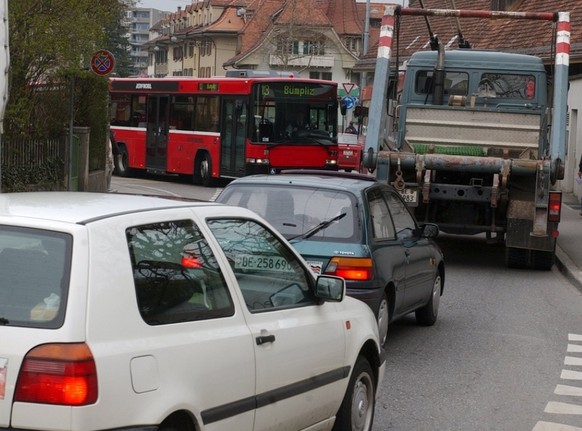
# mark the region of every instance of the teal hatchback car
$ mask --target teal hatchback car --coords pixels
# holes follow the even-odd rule
[[[389,323],[414,311],[418,324],[428,326],[436,323],[445,277],[445,265],[442,251],[433,240],[440,232],[435,224],[418,224],[397,191],[392,187],[367,175],[343,172],[294,170],[275,175],[257,175],[240,178],[228,184],[217,198],[218,202],[249,208],[262,216],[285,236],[304,258],[315,274],[333,274],[346,279],[347,294],[366,302],[375,313],[382,342],[386,342]]]

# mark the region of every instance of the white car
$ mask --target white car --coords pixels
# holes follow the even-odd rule
[[[298,253],[266,222],[250,210],[213,203],[183,202],[150,197],[89,193],[38,192],[0,195],[0,429],[61,430],[77,431],[127,429],[177,431],[226,430],[330,430],[371,431],[376,392],[384,373],[384,358],[373,313],[364,303],[346,296],[344,279],[321,275],[317,280]]]

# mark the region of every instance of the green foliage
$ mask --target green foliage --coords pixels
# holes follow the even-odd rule
[[[10,166],[2,168],[2,192],[18,192],[38,190],[64,190],[64,160],[59,158],[49,159],[39,166],[32,169],[28,166]]]
[[[108,78],[96,75],[90,71],[90,59],[97,50],[106,49],[115,54],[119,75],[128,65],[129,59],[121,28],[119,24],[127,8],[134,6],[134,0],[8,0],[10,59],[9,79],[10,87],[4,123],[7,138],[36,139],[40,140],[66,136],[71,122],[71,106],[73,106],[73,126],[85,126],[90,128],[90,170],[105,169],[108,119]],[[26,167],[5,167],[2,172],[2,185],[11,190],[27,189],[26,185],[53,181],[60,166],[59,177],[61,179],[64,160],[47,160],[46,165],[32,171]]]

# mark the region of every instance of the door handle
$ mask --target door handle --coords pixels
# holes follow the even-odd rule
[[[271,343],[275,341],[275,335],[261,335],[256,337],[256,343],[257,345],[261,345],[267,343]]]

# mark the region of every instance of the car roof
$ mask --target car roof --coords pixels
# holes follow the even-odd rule
[[[363,174],[329,171],[303,170],[289,170],[277,175],[258,174],[235,179],[231,184],[235,185],[250,184],[276,185],[293,184],[299,186],[348,190],[354,192],[367,188],[375,184],[386,184],[377,181],[375,177]]]
[[[23,217],[81,224],[85,224],[91,221],[118,215],[167,208],[190,207],[214,205],[218,204],[203,202],[183,201],[159,197],[110,193],[70,192],[28,192],[26,193],[0,193],[0,217]]]

